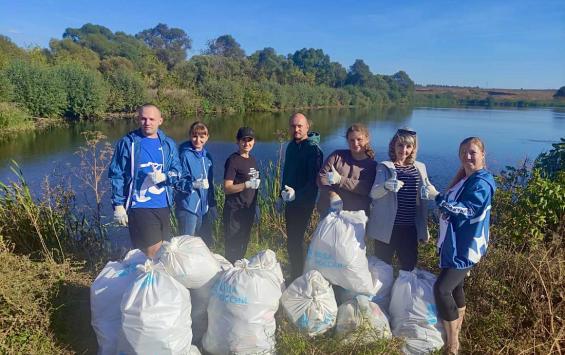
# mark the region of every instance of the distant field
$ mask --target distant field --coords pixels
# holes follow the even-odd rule
[[[421,95],[450,94],[454,95],[457,99],[470,99],[468,98],[484,99],[490,97],[497,99],[504,100],[506,99],[514,101],[524,100],[533,101],[551,101],[556,91],[552,89],[540,90],[516,89],[501,89],[487,88],[489,89],[466,87],[455,87],[433,86],[416,86],[415,90],[416,94]]]

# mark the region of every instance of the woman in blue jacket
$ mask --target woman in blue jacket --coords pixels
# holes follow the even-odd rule
[[[182,176],[176,187],[177,193],[175,198],[176,206],[175,210],[181,235],[191,235],[200,236],[210,248],[213,243],[211,223],[217,218],[216,204],[213,181],[213,163],[211,155],[204,147],[209,137],[208,127],[200,121],[195,121],[188,130],[190,139],[179,146],[179,156],[182,168]]]
[[[440,233],[438,243],[439,248],[441,272],[434,286],[434,292],[439,315],[443,320],[447,335],[447,342],[446,349],[448,354],[457,354],[459,349],[459,334],[465,312],[465,296],[463,288],[464,278],[486,252],[489,236],[489,230],[491,203],[496,188],[493,175],[485,169],[485,151],[483,142],[478,137],[469,137],[462,141],[459,148],[459,155],[461,166],[446,193],[437,195],[435,200],[441,214],[440,221]]]

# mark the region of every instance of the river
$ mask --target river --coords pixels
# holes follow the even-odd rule
[[[444,187],[454,173],[458,165],[457,151],[459,142],[467,136],[480,136],[486,144],[488,168],[496,173],[508,165],[515,165],[527,158],[534,159],[538,154],[551,148],[551,144],[565,136],[565,110],[551,109],[514,109],[510,110],[467,108],[402,108],[395,107],[386,109],[360,109],[320,110],[305,112],[313,122],[313,129],[321,134],[321,146],[326,156],[334,150],[347,147],[344,135],[347,128],[353,122],[364,122],[371,132],[371,144],[376,152],[378,161],[387,159],[388,143],[397,128],[407,126],[418,132],[419,144],[418,159],[426,164],[432,181],[440,188]],[[136,122],[131,120],[74,124],[70,127],[53,128],[45,131],[20,134],[0,143],[0,181],[8,181],[15,178],[9,168],[11,159],[18,162],[28,182],[32,187],[37,186],[46,175],[67,175],[78,162],[75,152],[84,142],[81,132],[85,130],[101,130],[113,144],[117,139],[136,126]],[[224,160],[235,150],[235,133],[238,127],[245,125],[251,126],[257,133],[257,142],[252,153],[264,164],[269,160],[276,160],[280,146],[277,131],[285,137],[289,113],[254,113],[225,116],[204,117],[204,121],[209,125],[211,136],[207,146],[215,160],[215,171],[216,181],[221,181]],[[194,118],[165,120],[162,129],[179,143],[187,139],[187,130]]]

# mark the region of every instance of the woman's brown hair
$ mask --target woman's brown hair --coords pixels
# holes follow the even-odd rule
[[[358,132],[364,135],[367,139],[367,143],[364,148],[365,148],[365,153],[369,158],[374,159],[375,157],[375,153],[370,144],[370,134],[368,129],[364,124],[360,123],[354,123],[347,129],[345,138],[348,139],[349,134],[353,132]]]

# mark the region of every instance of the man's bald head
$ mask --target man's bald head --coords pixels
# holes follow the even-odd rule
[[[310,123],[304,114],[300,113],[295,113],[289,117],[289,134],[296,142],[300,142],[308,138],[308,132],[310,127]]]
[[[159,128],[163,121],[160,110],[156,106],[152,104],[144,104],[138,108],[137,115],[138,121],[142,132],[144,136],[153,138],[157,137],[157,133]]]

